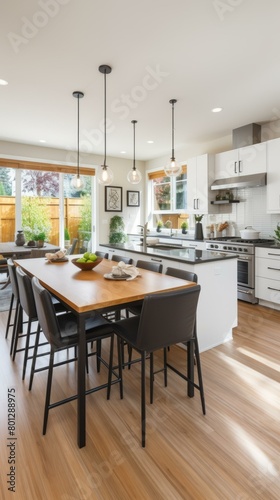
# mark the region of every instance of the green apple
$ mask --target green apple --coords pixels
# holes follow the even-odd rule
[[[88,256],[89,260],[93,262],[97,260],[97,256],[93,253],[90,253],[89,258]]]
[[[77,262],[81,263],[85,263],[86,261],[86,259],[82,257],[82,258],[77,259]]]
[[[84,253],[83,257],[86,261],[87,260],[90,258],[90,254],[91,253],[88,252]]]

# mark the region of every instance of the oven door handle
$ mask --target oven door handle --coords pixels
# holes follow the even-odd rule
[[[239,293],[251,295],[253,293],[252,290],[248,291],[237,289],[238,294]]]
[[[278,268],[268,267],[267,269],[271,270],[280,271],[280,269]]]

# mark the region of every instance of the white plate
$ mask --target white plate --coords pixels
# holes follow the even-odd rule
[[[64,258],[54,259],[45,259],[49,261],[48,262],[52,263],[67,262],[69,259],[66,257],[62,257]]]
[[[111,273],[107,273],[109,274],[104,274],[104,278],[110,280],[122,281],[126,280],[130,277],[129,275],[123,276],[115,276]]]

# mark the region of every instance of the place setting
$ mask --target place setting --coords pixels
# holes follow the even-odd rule
[[[129,264],[126,264],[122,261],[120,261],[117,266],[113,266],[111,272],[109,273],[104,274],[104,278],[109,280],[122,281],[130,281],[136,278],[141,275],[138,269],[138,268],[133,265]]]

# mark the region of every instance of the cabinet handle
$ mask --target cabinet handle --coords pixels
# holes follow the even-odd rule
[[[276,256],[280,257],[280,254],[270,253],[268,251],[268,255]]]
[[[270,270],[280,271],[280,269],[279,268],[275,268],[270,267],[266,268]]]
[[[162,259],[152,258],[151,257],[151,261],[160,262],[162,262]]]
[[[266,287],[270,290],[271,290],[275,291],[280,292],[280,289],[278,289],[271,287]]]
[[[194,198],[193,203],[193,208],[196,209],[195,202],[196,200]]]
[[[235,160],[234,165],[234,173],[237,173],[237,163]]]
[[[199,209],[199,199],[197,197],[197,209]]]
[[[241,169],[242,165],[242,161],[240,159],[238,163],[239,163],[239,169],[238,167],[239,173],[242,173],[242,167]]]

